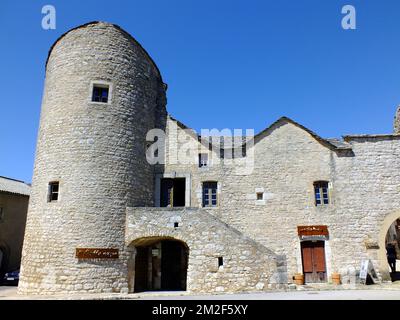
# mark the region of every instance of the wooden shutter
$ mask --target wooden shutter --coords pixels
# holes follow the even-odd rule
[[[313,272],[313,261],[312,252],[313,248],[311,247],[303,246],[302,249],[303,270],[304,273],[311,272]]]
[[[315,271],[318,272],[324,272],[326,271],[325,264],[325,255],[323,243],[322,242],[322,246],[319,242],[314,248],[314,255]]]

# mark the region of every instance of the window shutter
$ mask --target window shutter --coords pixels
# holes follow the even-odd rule
[[[315,266],[316,272],[324,272],[326,271],[325,266],[325,258],[324,247],[322,246],[316,246],[314,249],[314,254]]]

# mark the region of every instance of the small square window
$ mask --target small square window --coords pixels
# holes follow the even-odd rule
[[[100,85],[94,84],[96,85],[93,85],[92,97],[92,101],[95,102],[109,103],[108,102],[109,90],[109,86],[107,85]]]
[[[58,200],[59,194],[59,182],[51,182],[49,183],[48,194],[48,202],[53,202]]]
[[[256,193],[257,197],[257,200],[263,200],[263,192],[258,192]]]

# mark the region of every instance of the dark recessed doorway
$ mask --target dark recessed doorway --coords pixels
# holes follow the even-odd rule
[[[183,242],[175,240],[154,240],[150,243],[144,245],[136,246],[135,269],[135,279],[134,292],[153,291],[171,291],[186,290],[188,259],[188,248]]]

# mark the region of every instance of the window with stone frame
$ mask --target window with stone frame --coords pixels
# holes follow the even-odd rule
[[[329,196],[329,182],[327,181],[315,181],[314,184],[315,201],[315,205],[318,206],[328,205],[330,201]]]
[[[57,182],[50,182],[48,188],[48,202],[53,202],[58,201],[59,197],[59,182],[55,181]]]
[[[209,165],[208,158],[208,154],[206,153],[199,153],[199,166],[200,168],[205,167],[207,167]]]
[[[205,182],[203,182],[203,199],[202,201],[203,207],[216,207],[218,203],[217,198],[217,182],[209,181]]]
[[[93,85],[92,96],[92,102],[95,102],[108,103],[109,95],[109,87],[108,85],[100,84],[95,84]]]

